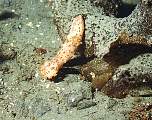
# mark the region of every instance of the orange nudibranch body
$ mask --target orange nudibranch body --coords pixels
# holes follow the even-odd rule
[[[58,71],[62,68],[62,66],[74,56],[75,52],[80,44],[82,43],[82,39],[84,32],[84,20],[82,16],[80,15],[74,18],[72,23],[71,26],[69,33],[67,36],[67,40],[65,42],[62,46],[60,50],[58,51],[57,55],[53,57],[53,58],[49,60],[44,62],[40,67],[40,73],[44,79],[54,80],[52,79],[57,75]]]

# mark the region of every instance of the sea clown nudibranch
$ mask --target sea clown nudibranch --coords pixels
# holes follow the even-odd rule
[[[82,40],[84,32],[84,20],[82,16],[80,15],[79,15],[74,18],[72,23],[71,26],[69,33],[66,40],[59,51],[58,52],[56,56],[55,56],[51,59],[44,62],[40,67],[40,73],[44,79],[54,80],[52,79],[56,76],[57,76],[58,71],[59,71],[66,62],[73,58],[74,55],[78,47],[82,42]]]

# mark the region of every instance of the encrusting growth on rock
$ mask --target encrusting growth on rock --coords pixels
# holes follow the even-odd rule
[[[58,72],[66,62],[70,60],[74,55],[78,47],[81,43],[84,31],[84,21],[82,16],[80,15],[74,18],[72,23],[71,26],[69,33],[66,40],[59,51],[56,56],[55,56],[50,60],[44,62],[40,67],[40,73],[44,79],[47,79],[51,80],[56,76]]]

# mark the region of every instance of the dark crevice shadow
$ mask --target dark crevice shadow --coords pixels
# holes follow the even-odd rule
[[[111,47],[109,53],[104,56],[103,59],[107,62],[113,65],[113,66],[117,66],[115,67],[122,65],[127,64],[131,61],[130,60],[136,57],[141,54],[148,53],[152,53],[152,47],[150,46],[138,44],[123,44],[119,45]]]
[[[5,10],[6,11],[1,12],[0,15],[0,21],[5,20],[16,18],[19,18],[19,15],[18,15],[13,12]]]
[[[118,18],[122,18],[127,17],[130,15],[137,5],[127,4],[123,3],[121,4],[123,5],[119,6],[117,15],[114,17]]]
[[[94,59],[95,58],[97,57],[94,55],[90,56],[92,57],[88,57],[80,56],[76,58],[72,59],[65,64],[64,66],[68,67],[69,66],[70,67],[75,66],[79,66],[85,64],[90,61]]]
[[[80,70],[81,66],[81,65],[85,64],[90,61],[94,59],[96,57],[94,55],[88,58],[84,57],[85,56],[80,56],[67,62],[59,72],[57,76],[54,78],[54,82],[57,83],[62,81],[64,77],[65,78],[68,74],[81,74]]]
[[[60,82],[69,74],[80,74],[80,69],[78,68],[63,68],[59,71],[58,75],[54,78],[54,82],[56,83]]]
[[[152,97],[152,94],[145,94],[137,96],[138,97]],[[135,95],[135,97],[136,97],[136,96]]]

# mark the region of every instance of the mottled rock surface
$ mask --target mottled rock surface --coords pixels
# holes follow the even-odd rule
[[[116,4],[112,6],[110,0],[105,0],[105,9],[101,3],[90,0],[52,0],[49,4],[47,0],[0,0],[0,43],[7,43],[0,48],[0,54],[3,58],[0,63],[0,119],[5,120],[59,120],[59,119],[66,120],[105,120],[116,119],[125,120],[129,119],[129,114],[134,105],[146,103],[152,101],[151,94],[151,80],[152,57],[151,52],[151,46],[152,34],[151,27],[152,25],[149,19],[151,19],[151,4],[146,0],[144,3],[136,5],[136,2],[131,9],[127,7],[131,12],[120,17],[120,9],[116,8],[123,4],[116,3],[120,0],[114,0]],[[45,81],[39,76],[38,67],[43,61],[55,55],[59,49],[67,34],[70,28],[71,20],[73,17],[80,14],[84,15],[85,22],[85,34],[84,38],[85,46],[82,45],[83,48],[85,61],[77,60],[78,65],[82,65],[81,69],[85,66],[89,67],[88,71],[92,78],[96,78],[98,84],[98,78],[101,78],[110,83],[105,85],[102,91],[95,91],[92,88],[91,80],[83,81],[76,71],[74,64],[67,64],[60,72],[55,82]],[[37,54],[36,49],[43,49],[47,51],[43,54]],[[96,72],[96,63],[99,63],[97,68],[99,68]],[[139,89],[144,86],[145,89]],[[139,88],[134,91],[135,87]],[[109,4],[110,8],[106,8]],[[104,64],[100,64],[102,60]]]

